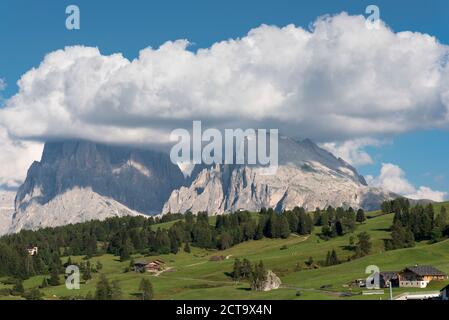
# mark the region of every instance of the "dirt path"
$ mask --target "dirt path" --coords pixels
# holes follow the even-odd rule
[[[284,288],[293,289],[301,291],[310,292],[315,292],[327,294],[333,296],[340,297],[345,294],[347,294],[347,292],[343,292],[333,291],[320,289],[308,288],[310,289],[296,287],[296,286],[285,284],[283,284],[279,287]]]
[[[153,274],[155,275],[154,276],[158,277],[159,276],[163,273],[165,272],[169,272],[169,271],[173,270],[173,267],[169,267],[165,269],[157,272]]]
[[[158,276],[160,277],[164,277],[172,279],[181,280],[194,281],[211,283],[224,284],[230,285],[234,285],[235,283],[234,281],[230,281],[212,280],[205,279],[186,277],[170,277],[162,275]]]
[[[188,265],[186,265],[186,267],[190,267],[203,264],[208,262],[208,260],[207,260],[205,261],[204,261]]]

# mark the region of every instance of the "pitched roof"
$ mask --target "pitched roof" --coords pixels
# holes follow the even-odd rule
[[[393,271],[387,271],[383,272],[380,272],[380,276],[385,280],[394,280],[398,278],[398,273]]]
[[[138,260],[134,262],[134,265],[146,265],[150,262],[143,260]]]
[[[417,265],[415,266],[407,267],[406,270],[408,270],[420,276],[445,276],[447,275],[443,272],[437,269],[432,266],[428,265]]]

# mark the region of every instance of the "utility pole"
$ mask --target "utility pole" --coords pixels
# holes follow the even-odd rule
[[[390,300],[393,300],[392,283],[391,279],[389,284],[390,290]]]

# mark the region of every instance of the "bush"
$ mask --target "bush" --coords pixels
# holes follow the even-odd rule
[[[23,295],[24,298],[28,300],[41,300],[43,295],[42,294],[39,290],[38,288],[33,288],[33,289],[26,291]]]
[[[0,296],[9,296],[11,294],[11,290],[7,288],[3,288],[1,289],[0,290]]]

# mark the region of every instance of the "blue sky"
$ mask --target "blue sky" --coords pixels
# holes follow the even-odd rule
[[[244,36],[249,30],[263,23],[284,26],[291,23],[305,28],[319,16],[345,11],[351,14],[363,14],[368,4],[376,4],[380,8],[381,18],[395,31],[411,30],[436,36],[442,43],[449,44],[449,2],[445,0],[411,1],[400,0],[390,1],[371,1],[353,0],[331,1],[236,1],[232,0],[224,1],[199,0],[181,1],[15,1],[3,0],[0,4],[0,36],[2,43],[0,54],[0,77],[8,83],[2,95],[7,98],[17,93],[16,81],[29,69],[37,67],[47,53],[65,46],[80,44],[97,47],[105,54],[120,52],[129,59],[135,58],[141,49],[148,46],[157,47],[168,40],[188,39],[195,44],[190,49],[208,47],[217,41]],[[373,164],[358,167],[363,175],[378,175],[382,162],[395,163],[404,170],[409,181],[416,186],[425,185],[437,190],[449,191],[449,170],[446,162],[449,157],[449,132],[440,130],[410,132],[392,137],[391,143],[366,149],[374,160]],[[65,7],[70,4],[79,5],[81,12],[81,31],[68,31],[65,27]]]

